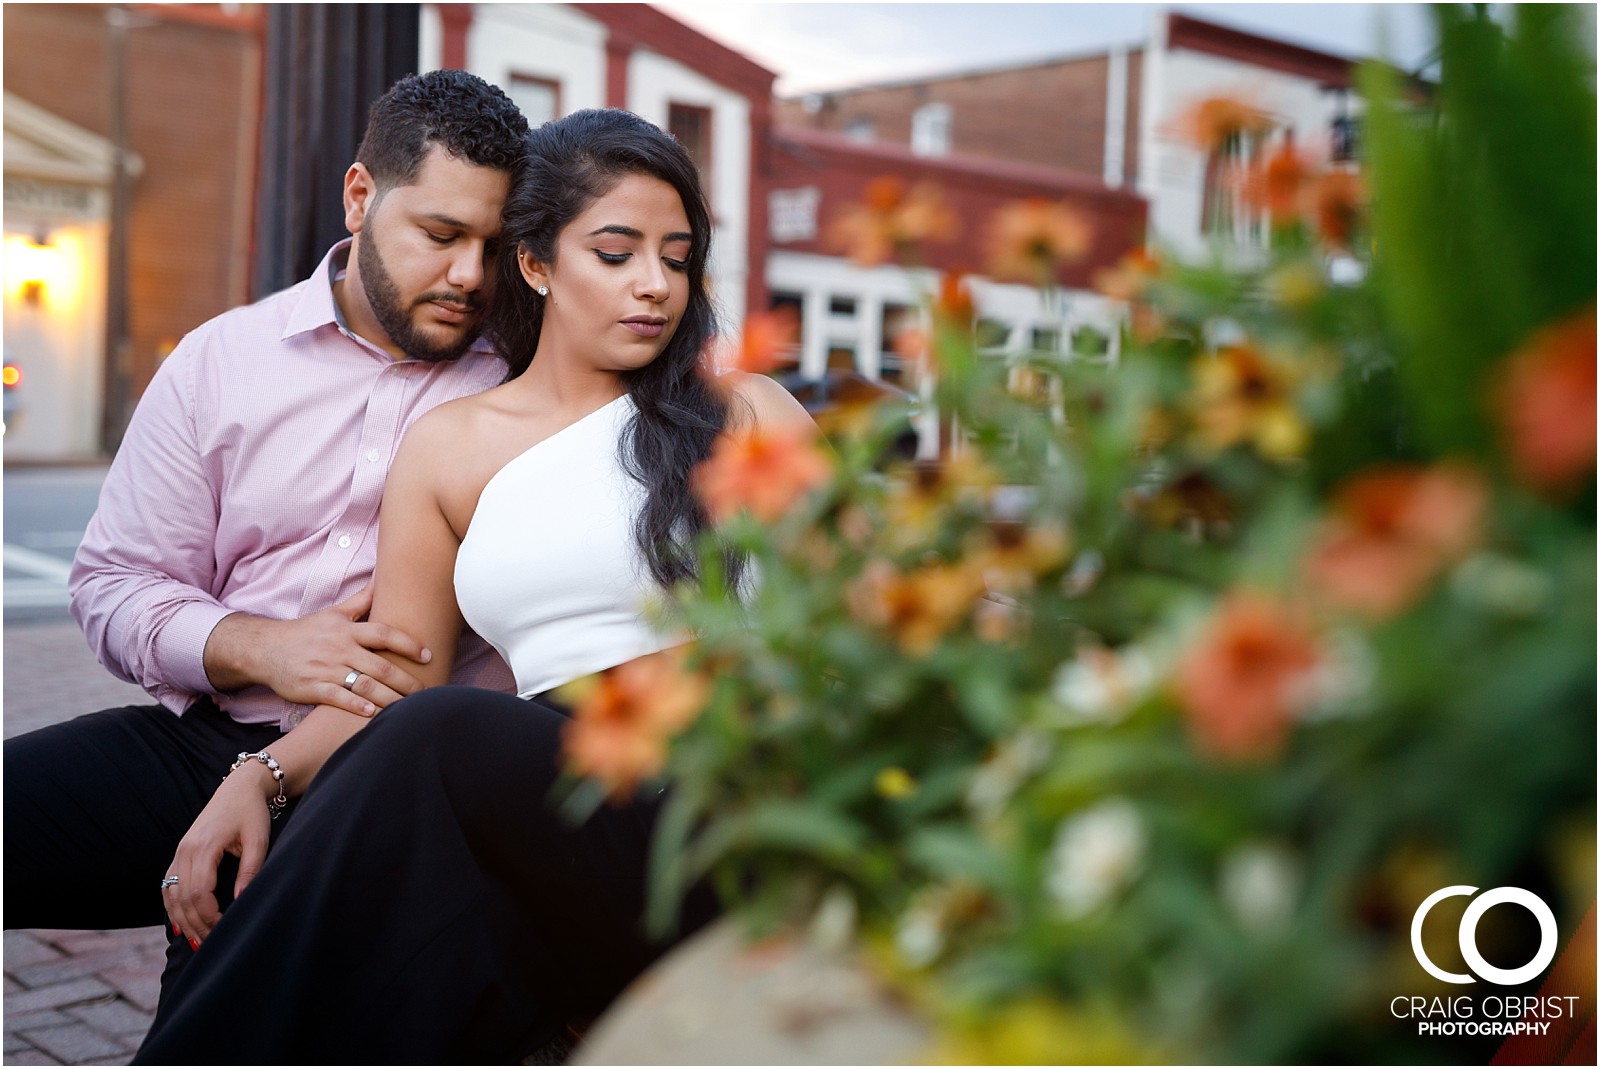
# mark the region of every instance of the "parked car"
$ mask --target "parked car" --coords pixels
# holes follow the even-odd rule
[[[895,436],[890,451],[891,456],[908,460],[917,456],[918,436],[913,421],[919,402],[915,395],[889,383],[869,378],[853,370],[828,369],[820,379],[807,378],[797,370],[778,375],[777,380],[797,399],[825,433],[830,434],[838,430],[846,413],[862,406],[888,403],[901,406],[905,413],[905,428]]]

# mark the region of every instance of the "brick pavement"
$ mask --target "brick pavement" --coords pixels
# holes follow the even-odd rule
[[[17,930],[4,932],[4,979],[3,1062],[8,1065],[85,1065],[127,1064],[153,1017],[165,942],[162,930],[154,928],[118,931]],[[149,700],[139,688],[116,680],[95,663],[76,626],[71,621],[8,625],[4,631],[3,727],[6,738],[95,709]]]

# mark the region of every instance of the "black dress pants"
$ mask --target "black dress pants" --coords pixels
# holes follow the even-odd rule
[[[166,998],[135,1062],[152,1064],[301,1063],[435,1064],[512,1062],[531,1052],[569,1020],[595,1015],[664,949],[642,934],[648,847],[659,799],[604,806],[583,825],[571,826],[549,800],[562,765],[561,730],[568,719],[553,706],[472,688],[441,686],[392,705],[328,760],[252,885],[229,910]],[[684,933],[711,917],[710,900],[700,894],[685,908]]]
[[[4,928],[113,929],[167,924],[159,886],[179,843],[240,752],[269,748],[281,735],[276,725],[241,725],[203,697],[180,717],[160,705],[123,707],[96,712],[4,741]],[[162,987],[191,954],[185,943],[176,940]],[[218,896],[225,903],[237,868],[233,858],[226,858]]]

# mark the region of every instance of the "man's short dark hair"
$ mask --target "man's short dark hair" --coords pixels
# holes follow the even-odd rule
[[[366,166],[381,190],[413,182],[430,147],[437,144],[453,157],[484,166],[513,173],[529,130],[525,117],[501,89],[463,70],[438,70],[419,75],[409,75],[396,82],[370,109],[368,127],[355,159]]]

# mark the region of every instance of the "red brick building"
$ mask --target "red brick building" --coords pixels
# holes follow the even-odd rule
[[[143,165],[132,184],[128,213],[127,374],[131,400],[138,397],[161,358],[182,335],[206,319],[248,299],[262,85],[263,20],[258,4],[138,4],[127,7],[122,87],[113,87],[111,4],[7,4],[4,13],[4,91],[73,126],[110,142],[113,93],[120,93],[126,117],[126,145]],[[100,442],[76,440],[47,447],[39,414],[88,401],[75,386],[58,398],[30,395],[31,416],[7,436],[7,457],[20,458],[34,453],[29,440],[39,441],[40,451],[69,455],[98,451]],[[7,353],[30,362],[85,359],[85,354],[11,353],[23,317],[50,315],[49,303],[26,309],[13,308],[11,286],[7,286]],[[23,231],[28,239],[49,238],[12,194],[14,169],[8,152],[6,229]],[[25,388],[48,378],[30,374]]]
[[[912,146],[919,113],[931,120],[943,109],[948,119],[947,152],[1097,175],[1104,174],[1106,150],[1105,121],[1114,61],[1111,52],[1036,61],[1027,64],[879,84],[808,95],[778,102],[777,117],[781,125],[833,132],[856,139]],[[1129,105],[1124,108],[1123,171],[1129,175],[1137,170],[1137,115],[1142,49],[1126,50],[1119,72]]]

